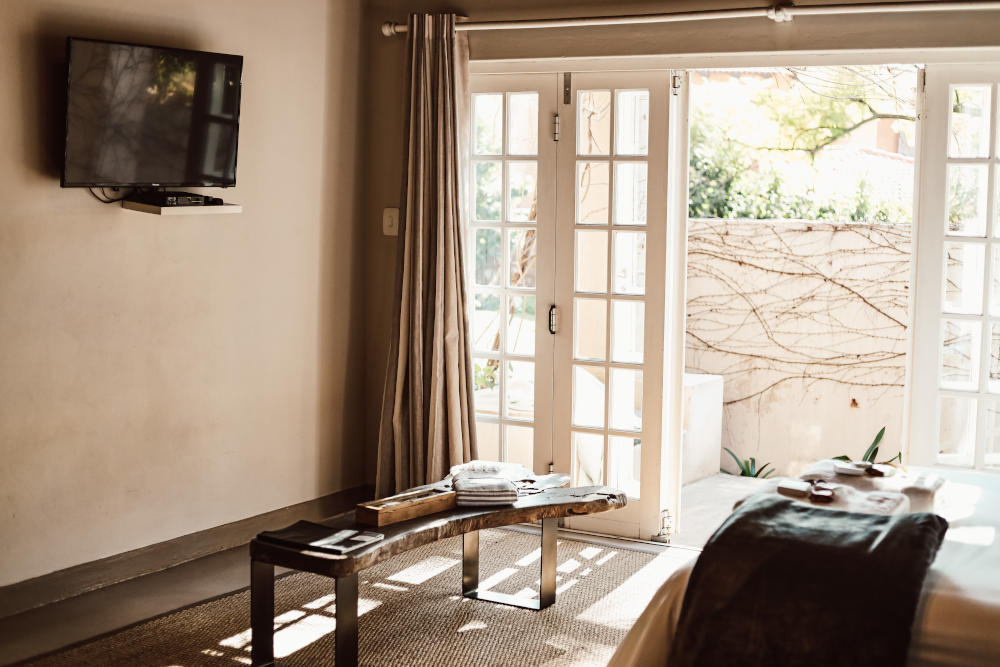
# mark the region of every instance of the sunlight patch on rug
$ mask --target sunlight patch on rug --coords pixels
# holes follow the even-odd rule
[[[661,553],[577,617],[580,621],[586,621],[620,629],[627,629],[631,627],[660,587],[672,573],[696,557],[697,552],[685,550],[671,549]]]
[[[391,576],[387,579],[394,581],[411,584],[421,584],[433,577],[456,565],[460,564],[460,560],[435,556],[426,559]]]

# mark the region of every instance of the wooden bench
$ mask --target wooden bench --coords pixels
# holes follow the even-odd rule
[[[274,567],[278,566],[335,578],[335,662],[341,666],[358,664],[358,572],[411,549],[446,538],[463,535],[462,593],[466,597],[539,610],[555,603],[556,575],[556,538],[559,518],[609,511],[625,506],[627,502],[624,492],[607,487],[591,486],[575,488],[553,488],[520,498],[513,506],[497,508],[458,508],[375,529],[356,524],[353,511],[324,523],[334,529],[378,530],[385,539],[342,556],[312,550],[304,543],[301,548],[284,547],[256,538],[250,542],[251,570],[251,591],[252,665],[274,664],[273,637],[274,607]],[[540,591],[538,599],[527,599],[479,590],[479,530],[532,521],[541,521]]]

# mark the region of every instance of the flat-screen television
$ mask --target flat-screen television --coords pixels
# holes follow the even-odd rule
[[[242,56],[120,43],[71,37],[67,40],[68,60],[68,81],[65,146],[62,187],[102,187],[235,186],[241,88]]]

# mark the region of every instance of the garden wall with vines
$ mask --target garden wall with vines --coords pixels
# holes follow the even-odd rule
[[[743,458],[755,456],[760,463],[772,461],[781,475],[798,474],[814,460],[844,453],[859,458],[881,426],[888,426],[881,450],[889,456],[899,451],[902,423],[910,273],[911,229],[909,225],[829,223],[815,221],[694,219],[689,220],[686,372],[716,374],[724,376],[723,444]]]

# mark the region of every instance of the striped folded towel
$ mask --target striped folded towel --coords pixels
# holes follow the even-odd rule
[[[453,486],[456,492],[456,501],[459,506],[492,506],[511,505],[515,503],[518,497],[517,488],[510,480],[502,477],[472,477],[458,476],[453,481]]]

